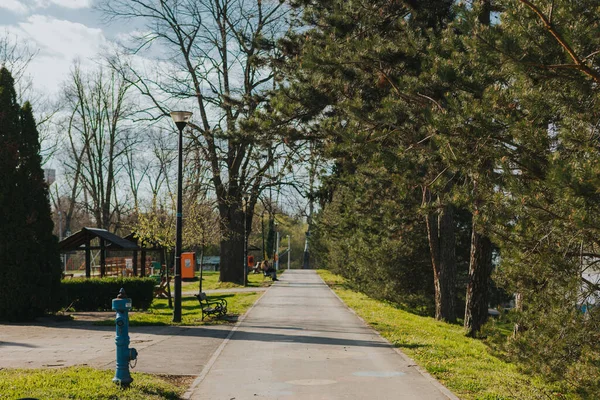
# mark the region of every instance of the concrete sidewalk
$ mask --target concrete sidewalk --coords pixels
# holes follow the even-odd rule
[[[345,306],[323,282],[314,271],[292,271],[282,274],[281,281],[272,286],[234,329],[212,358],[187,395],[193,399],[229,400],[264,399],[457,399],[451,393],[432,378],[419,372],[407,357],[400,354]]]
[[[40,322],[16,324],[4,323],[0,325],[0,368],[55,368],[82,365],[103,369],[115,369],[115,326],[96,326],[94,322],[114,318],[116,313],[112,312],[87,312],[73,313],[75,320],[57,322],[49,318],[41,318]],[[139,351],[138,361],[134,372],[198,376],[231,330],[234,324],[194,326],[190,327],[160,326],[130,327],[131,346]],[[211,293],[260,292],[268,288],[237,288],[206,291]]]
[[[103,369],[115,369],[115,327],[95,326],[91,321],[62,322],[31,324],[0,324],[0,368],[46,368],[82,365]],[[195,327],[132,327],[130,332],[131,346],[136,348],[139,353],[138,363],[133,372],[142,372],[177,375],[189,375],[198,376],[231,329],[232,325],[208,325]]]

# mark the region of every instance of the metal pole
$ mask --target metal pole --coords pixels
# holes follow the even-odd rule
[[[248,282],[248,248],[247,225],[247,216],[248,198],[246,195],[244,198],[244,253],[244,264],[243,262],[244,268],[244,286],[247,286]]]
[[[288,247],[288,254],[287,265],[287,269],[290,270],[290,260],[291,254],[290,239],[290,235],[287,235]]]
[[[276,256],[275,269],[278,270],[279,270],[279,233],[277,230],[276,235]]]
[[[303,264],[302,268],[305,269],[309,269],[309,231],[307,231],[306,234],[305,241],[305,245],[303,257]]]
[[[183,162],[182,158],[183,142],[183,134],[182,134],[185,124],[178,123],[177,125],[179,129],[178,154],[178,168],[177,191],[177,203],[176,226],[175,262],[174,269],[174,303],[173,322],[177,323],[181,322],[181,263],[182,241],[182,184]]]
[[[59,242],[63,240],[62,231],[62,213],[59,209],[58,211],[59,227]],[[61,258],[63,262],[63,273],[67,274],[66,273],[66,254],[62,253],[64,254],[61,254]]]
[[[204,247],[204,232],[203,235],[203,239],[201,248],[200,265],[200,271],[199,290],[199,294],[203,293],[202,292],[203,272],[203,267]]]
[[[262,260],[264,260],[268,258],[267,251],[265,245],[265,238],[264,219],[264,210],[263,213],[261,215],[261,221],[262,241]]]

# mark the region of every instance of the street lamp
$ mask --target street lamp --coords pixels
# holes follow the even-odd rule
[[[183,162],[182,158],[183,142],[183,136],[182,132],[190,118],[192,113],[188,111],[173,111],[170,114],[179,131],[178,150],[178,167],[177,190],[177,203],[176,226],[175,262],[174,269],[174,288],[175,292],[174,299],[174,303],[173,322],[181,322],[181,263],[182,241],[182,186]]]

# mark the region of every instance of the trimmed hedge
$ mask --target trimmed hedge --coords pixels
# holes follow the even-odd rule
[[[112,299],[116,298],[121,288],[124,288],[127,296],[132,299],[132,306],[136,309],[145,309],[149,308],[154,297],[154,288],[156,284],[155,280],[151,278],[93,278],[89,279],[82,279],[64,280],[61,284],[61,307],[71,307],[77,311],[100,311],[112,309]]]

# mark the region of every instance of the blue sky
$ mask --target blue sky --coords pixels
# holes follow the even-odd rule
[[[115,40],[128,32],[123,24],[108,25],[103,23],[101,13],[93,8],[95,0],[0,0],[0,34],[7,32],[12,36],[16,36],[20,41],[28,43],[30,47],[38,52],[28,69],[37,90],[52,95],[57,94],[63,82],[67,77],[74,60],[80,60],[82,67],[95,63],[99,56],[110,48]]]

